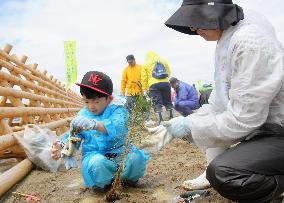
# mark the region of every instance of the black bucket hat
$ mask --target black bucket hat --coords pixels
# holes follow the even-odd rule
[[[224,30],[228,29],[232,25],[236,25],[240,20],[244,19],[244,16],[242,8],[235,4],[233,4],[232,0],[184,0],[181,6],[165,23],[165,25],[179,32],[192,35],[196,35],[196,32],[191,30],[190,28],[197,29],[219,29]]]
[[[113,89],[113,85],[112,81],[109,76],[101,72],[97,71],[88,71],[84,76],[81,82],[82,83],[77,83],[75,84],[81,87],[86,87],[100,93],[107,95],[112,95]]]

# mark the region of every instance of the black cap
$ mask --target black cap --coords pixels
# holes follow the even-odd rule
[[[77,83],[75,84],[81,87],[86,87],[101,93],[107,95],[111,95],[113,91],[113,84],[111,79],[110,78],[110,77],[103,73],[98,71],[88,71],[84,76],[81,82],[82,83]]]
[[[171,84],[173,84],[179,81],[178,80],[178,79],[174,77],[171,77],[169,81],[170,81]]]
[[[224,30],[228,29],[232,25],[236,25],[240,20],[244,19],[244,14],[242,8],[237,5],[238,4],[233,4],[232,0],[184,0],[181,6],[165,23],[166,26],[180,32],[187,34],[193,35],[197,35],[196,31],[190,29],[217,29]]]
[[[126,57],[127,61],[130,60],[135,60],[134,55],[131,54]]]

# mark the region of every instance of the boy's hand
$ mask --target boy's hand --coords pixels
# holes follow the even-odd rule
[[[97,121],[94,119],[88,119],[83,116],[78,116],[76,117],[72,120],[70,125],[71,129],[76,129],[80,128],[78,129],[88,130],[97,129]]]
[[[61,150],[62,150],[61,146],[58,142],[54,142],[52,146],[51,155],[52,159],[56,160],[60,159],[61,155]]]

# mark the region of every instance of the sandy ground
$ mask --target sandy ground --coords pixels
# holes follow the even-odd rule
[[[135,203],[148,203],[152,202],[159,203],[169,203],[178,194],[185,192],[181,189],[174,189],[185,180],[193,178],[202,173],[205,168],[206,161],[203,153],[183,140],[175,140],[165,148],[156,154],[152,156],[148,163],[146,172],[144,177],[140,179],[136,187],[122,187],[120,195],[121,199],[115,202],[120,203],[128,202]],[[62,164],[59,171],[55,173],[46,172],[38,169],[34,170],[22,181],[14,187],[1,198],[0,202],[10,203],[15,202],[26,202],[24,198],[13,194],[11,192],[36,193],[41,200],[41,202],[78,202],[82,203],[105,202],[105,192],[84,191],[80,170],[79,168],[66,171]],[[225,199],[218,195],[214,190],[210,189],[210,196],[202,200],[195,201],[197,202],[218,202],[223,203],[231,201]]]

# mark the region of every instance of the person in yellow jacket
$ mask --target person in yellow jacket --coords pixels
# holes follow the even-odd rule
[[[142,94],[141,83],[141,66],[137,64],[136,63],[134,55],[129,55],[126,58],[127,62],[129,65],[128,66],[124,68],[122,75],[121,84],[121,95],[126,96],[127,96],[127,100],[126,105],[128,109],[131,109],[134,103],[136,95]]]
[[[142,88],[145,94],[148,90],[153,104],[154,110],[157,115],[159,123],[163,120],[162,113],[162,109],[164,105],[167,111],[168,111],[169,119],[173,118],[173,105],[171,99],[171,87],[169,81],[169,77],[171,73],[169,66],[166,60],[161,58],[153,51],[149,51],[146,56],[145,62],[142,68],[141,74]]]

